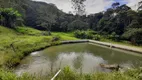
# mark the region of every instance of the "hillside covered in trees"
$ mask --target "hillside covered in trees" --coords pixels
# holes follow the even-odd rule
[[[1,0],[0,2],[0,6],[2,9],[5,8],[13,8],[14,10],[18,10],[18,12],[22,15],[21,18],[18,18],[17,25],[23,25],[30,26],[37,29],[51,31],[58,31],[67,32],[77,30],[85,30],[89,29],[94,31],[99,35],[101,35],[109,39],[118,40],[116,41],[122,40],[131,41],[131,43],[136,44],[141,44],[142,42],[142,37],[139,35],[142,35],[142,16],[141,5],[138,9],[138,11],[133,11],[131,8],[124,4],[125,5],[120,5],[120,4],[116,2],[117,3],[112,4],[112,7],[106,10],[106,11],[88,15],[74,15],[71,13],[65,13],[57,8],[56,5],[52,4],[48,4],[43,2],[37,2],[29,0]],[[2,24],[3,19],[3,15],[1,13],[1,26],[3,23]],[[8,25],[6,25],[4,26],[10,27],[12,27]]]
[[[142,41],[142,1],[138,3],[139,5],[137,11],[132,10],[130,7],[125,4],[123,5],[117,2],[112,4],[110,8],[106,9],[105,11],[87,15],[85,13],[85,5],[82,3],[87,0],[71,0],[73,5],[73,9],[75,10],[75,14],[70,12],[66,13],[59,9],[53,3],[38,2],[31,0],[0,0],[0,80],[50,80],[54,76],[55,72],[43,75],[39,74],[38,76],[33,75],[25,74],[18,76],[14,73],[13,68],[17,67],[17,65],[21,64],[21,60],[22,60],[33,51],[39,50],[56,45],[62,44],[61,41],[71,40],[88,39],[95,40],[99,42],[107,42],[111,43],[110,46],[110,50],[112,54],[111,57],[114,56],[112,48],[112,43],[128,46],[132,48],[141,49]],[[80,74],[71,70],[68,66],[62,69],[64,70],[57,76],[57,80],[114,80],[142,80],[142,68],[131,69],[124,71],[117,71],[105,73],[98,73],[82,74],[80,69]],[[119,54],[122,58],[120,60],[125,57]],[[56,49],[52,49],[51,51],[56,51]],[[141,63],[136,62],[136,63],[141,65]],[[129,56],[125,56],[126,59]],[[78,56],[76,59],[79,60]],[[62,48],[59,49],[62,50]],[[95,48],[90,48],[93,49]],[[36,56],[39,57],[41,56]],[[51,67],[52,69],[52,64]]]

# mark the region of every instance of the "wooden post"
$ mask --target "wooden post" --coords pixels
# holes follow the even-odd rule
[[[54,80],[58,75],[61,71],[61,68],[54,76],[51,80]]]
[[[11,43],[10,46],[15,53],[16,53],[16,51],[13,44],[15,43]]]

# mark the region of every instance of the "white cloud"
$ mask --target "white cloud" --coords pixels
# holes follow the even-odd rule
[[[69,11],[73,11],[71,2],[69,1],[71,0],[32,0],[35,1],[40,1],[48,3],[52,3],[56,5],[59,9],[63,10],[63,11],[68,13]]]
[[[88,0],[84,3],[86,4],[86,9],[87,13],[90,13],[88,14],[92,13],[96,13],[102,11],[104,11],[106,7],[110,6],[114,1],[112,0]]]
[[[113,3],[113,0],[86,0],[85,4],[86,6],[86,10],[87,14],[101,12],[99,11],[103,11],[106,9],[104,8],[110,5]],[[68,13],[69,11],[73,11],[72,7],[71,0],[33,0],[36,1],[42,1],[48,3],[54,3],[58,8],[63,10],[63,11]]]
[[[85,4],[86,6],[86,12],[87,14],[96,13],[102,11],[104,11],[107,7],[111,6],[112,3],[116,1],[119,1],[119,0],[86,0]],[[74,12],[73,11],[71,1],[72,0],[33,0],[36,1],[42,1],[47,3],[51,3],[55,4],[58,8],[63,10],[63,11],[68,13],[70,11]],[[129,6],[134,10],[138,9],[137,8],[136,4],[140,1],[142,0],[120,0],[121,1],[119,2],[124,2],[129,3],[127,5]]]
[[[138,2],[142,1],[142,0],[125,0],[129,3],[127,5],[133,9],[133,10],[137,10],[138,6]]]

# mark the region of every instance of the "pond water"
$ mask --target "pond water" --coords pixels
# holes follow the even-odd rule
[[[135,53],[125,51],[116,49],[114,49],[90,43],[78,43],[76,44],[67,44],[56,46],[50,47],[41,51],[34,52],[21,61],[21,64],[16,68],[15,73],[19,75],[22,73],[26,72],[32,74],[40,73],[44,74],[59,70],[61,67],[61,69],[65,67],[66,66],[70,66],[71,69],[77,71],[77,72],[90,73],[103,71],[104,72],[108,72],[111,70],[105,69],[100,67],[100,63],[107,64],[118,64],[124,67],[124,66],[129,68],[132,67],[138,67],[142,66],[142,55]]]

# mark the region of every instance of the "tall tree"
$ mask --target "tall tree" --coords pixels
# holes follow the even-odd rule
[[[71,0],[73,6],[73,10],[74,9],[76,14],[79,15],[84,15],[85,13],[85,7],[84,2],[87,0]]]
[[[78,30],[85,30],[89,29],[88,23],[82,21],[77,19],[78,20],[75,20],[68,25],[68,29],[69,31]]]
[[[20,19],[21,15],[22,14],[17,13],[19,12],[11,8],[4,8],[6,9],[0,8],[0,25],[1,25],[12,28],[16,27],[16,23],[19,17]]]
[[[141,0],[138,4],[138,9],[136,10],[142,10],[142,2]]]
[[[112,8],[115,9],[118,7],[119,7],[120,3],[118,2],[112,4]]]

